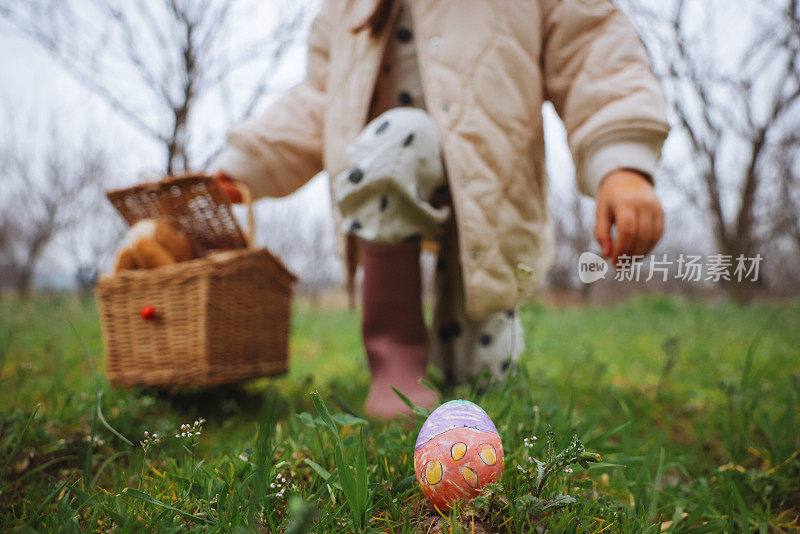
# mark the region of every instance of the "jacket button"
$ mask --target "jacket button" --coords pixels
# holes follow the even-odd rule
[[[466,178],[465,177],[461,177],[459,180],[459,185],[464,188],[466,188],[469,184],[469,180]]]
[[[431,48],[435,48],[439,46],[441,43],[441,38],[437,36],[430,38],[429,44]]]
[[[450,108],[450,103],[447,101],[443,101],[441,104],[441,109],[444,111],[448,111]]]
[[[480,251],[478,248],[474,247],[473,249],[472,247],[470,254],[472,259],[478,259],[480,255]]]

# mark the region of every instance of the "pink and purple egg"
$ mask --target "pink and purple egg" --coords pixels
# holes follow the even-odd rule
[[[503,447],[498,431],[486,412],[476,404],[465,400],[453,400],[443,404],[433,411],[422,426],[415,445],[414,460],[415,475],[426,498],[444,512],[459,498],[469,500],[478,495],[482,487],[501,478],[504,467]]]

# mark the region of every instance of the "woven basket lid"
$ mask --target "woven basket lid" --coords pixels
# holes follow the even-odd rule
[[[130,226],[143,219],[159,218],[166,220],[180,229],[200,248],[205,251],[220,249],[237,249],[249,246],[248,241],[233,215],[228,197],[221,191],[214,179],[205,175],[184,175],[182,176],[168,177],[159,182],[142,184],[129,188],[107,192],[107,197]]]

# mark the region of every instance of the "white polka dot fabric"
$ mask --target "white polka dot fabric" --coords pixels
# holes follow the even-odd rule
[[[494,314],[481,321],[469,320],[464,312],[463,283],[458,255],[455,225],[448,205],[435,207],[430,201],[447,190],[438,137],[433,122],[424,111],[412,108],[394,108],[375,118],[348,147],[349,168],[334,179],[334,197],[342,214],[343,230],[366,240],[386,244],[399,242],[414,236],[440,241],[440,254],[436,275],[436,292],[431,349],[431,359],[452,381],[463,382],[487,371],[490,376],[501,379],[513,368],[523,349],[522,325],[513,310]]]
[[[392,34],[387,43],[377,80],[370,112],[370,117],[375,117],[381,113],[398,106],[409,107],[425,108],[424,96],[417,54],[413,24],[409,5],[407,0],[403,0],[399,6],[399,11],[392,30]]]
[[[430,239],[437,239],[442,224],[450,217],[450,207],[435,208],[429,203],[436,190],[445,185],[445,181],[438,138],[434,124],[428,115],[421,110],[410,108],[394,108],[374,119],[348,147],[348,157],[351,167],[335,178],[333,186],[334,197],[342,213],[343,231],[353,233],[364,239],[379,243],[395,243],[415,235]]]
[[[440,242],[440,250],[436,268],[435,289],[435,300],[431,341],[431,361],[444,372],[450,382],[464,383],[485,373],[488,377],[500,380],[516,370],[518,360],[525,347],[522,326],[518,313],[513,309],[493,314],[485,319],[477,321],[468,318],[464,310],[463,280],[459,256],[456,226],[453,220],[449,220],[446,231]]]

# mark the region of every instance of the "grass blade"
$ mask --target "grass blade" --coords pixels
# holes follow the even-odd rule
[[[205,519],[191,514],[173,506],[167,504],[148,494],[132,488],[125,488],[122,493],[141,501],[176,513],[192,521],[207,524],[210,523]]]
[[[345,498],[351,509],[351,514],[355,527],[359,529],[363,528],[363,523],[364,511],[362,507],[362,503],[358,498],[358,492],[356,483],[350,466],[345,459],[342,442],[338,432],[338,427],[331,415],[326,405],[317,392],[312,392],[312,398],[313,402],[323,422],[333,434],[334,440],[334,459],[339,475],[339,479]]]
[[[310,467],[328,484],[342,491],[341,485],[334,475],[311,459],[305,459],[304,463]]]
[[[399,391],[396,387],[392,386],[392,389],[399,398],[408,406],[409,406],[414,414],[415,415],[423,419],[427,418],[429,416],[429,412],[425,408],[415,405],[406,395]]]
[[[363,437],[363,428],[359,434],[358,449],[356,468],[357,499],[360,504],[360,508],[366,513],[368,485],[367,468],[366,455]]]
[[[318,392],[311,392],[312,400],[323,422],[334,435],[335,440],[340,444],[340,440],[338,432],[338,428],[329,411],[326,405],[322,400]]]
[[[30,523],[37,519],[41,513],[50,503],[67,485],[67,481],[61,481],[50,494],[47,495],[46,498],[41,501],[34,512],[30,515],[26,523]]]
[[[123,525],[125,521],[125,515],[105,505],[97,500],[95,496],[74,485],[68,485],[67,488],[68,491],[82,500],[76,511],[79,511],[91,504],[95,505],[105,513],[115,522],[119,525]]]
[[[13,481],[13,484],[18,484],[29,477],[46,469],[55,464],[75,459],[77,455],[67,455],[60,457],[54,458],[41,464],[34,468],[27,471]],[[12,484],[10,483],[0,487],[0,494],[4,493]]]
[[[110,432],[130,446],[134,446],[134,444],[119,432],[110,425],[105,418],[103,414],[101,406],[103,392],[98,390],[97,397],[97,415],[100,421]]]
[[[257,511],[265,505],[268,467],[274,449],[270,447],[275,429],[275,399],[269,395],[264,401],[260,417],[256,442],[255,466],[251,496],[248,505],[248,520],[250,525],[254,527]]]
[[[445,403],[445,399],[435,386],[431,382],[423,378],[418,379],[421,384],[433,392],[437,397],[439,404]]]
[[[660,451],[658,465],[655,478],[652,487],[652,495],[647,512],[649,518],[655,518],[659,491],[661,491],[663,471],[665,455],[665,451],[663,446]]]
[[[104,460],[93,477],[90,487],[94,487],[103,472],[111,463],[118,458],[124,456],[126,456],[130,453],[127,451],[120,451],[115,453]]]
[[[7,460],[4,464],[2,470],[0,470],[0,480],[4,480],[6,471],[13,459],[18,453],[27,432],[32,421],[38,412],[40,405],[37,405],[33,412],[26,421],[25,425],[20,433],[16,442],[11,452],[7,457]]]

